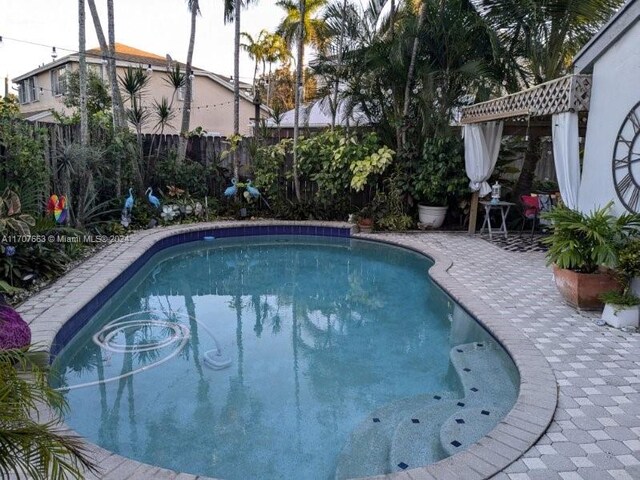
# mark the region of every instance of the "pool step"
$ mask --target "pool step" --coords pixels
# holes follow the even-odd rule
[[[463,450],[487,434],[495,427],[496,421],[496,417],[503,414],[496,409],[471,408],[458,410],[443,423],[440,429],[439,440],[442,448],[447,457]]]
[[[485,342],[474,342],[452,348],[450,352],[451,365],[459,379],[465,396],[458,400],[449,400],[441,405],[419,409],[408,418],[399,423],[393,435],[389,460],[389,469],[393,472],[426,465],[437,461],[461,450],[473,443],[490,431],[498,419],[508,412],[515,401],[516,395],[513,385],[517,380],[517,374],[511,374],[508,370],[495,368],[496,364],[509,365],[509,358],[497,345]]]
[[[517,395],[518,378],[516,372],[509,373],[513,367],[510,358],[499,346],[491,342],[474,342],[452,348],[450,352],[450,361],[460,380],[466,398],[470,400],[476,397],[481,397],[500,400],[500,402],[513,404]],[[500,368],[495,367],[500,364]]]
[[[395,472],[410,468],[415,468],[429,464],[439,460],[444,457],[440,442],[440,430],[442,423],[461,407],[457,404],[464,404],[464,399],[447,399],[436,405],[430,405],[413,412],[398,424],[393,434],[389,456],[388,472]]]
[[[387,404],[376,410],[358,425],[351,434],[338,458],[335,479],[339,480],[390,473],[388,469],[391,438],[399,423],[413,412],[428,405],[434,405],[451,400],[454,396],[450,393],[443,394],[423,394],[398,400]]]

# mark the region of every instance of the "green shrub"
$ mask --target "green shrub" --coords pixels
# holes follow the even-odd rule
[[[460,138],[452,136],[428,139],[424,145],[422,158],[417,166],[411,189],[412,196],[420,203],[433,206],[444,206],[453,202],[458,203],[461,198],[469,195],[468,179],[466,176],[462,142]]]

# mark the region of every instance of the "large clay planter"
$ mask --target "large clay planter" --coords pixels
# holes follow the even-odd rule
[[[603,293],[609,291],[621,291],[621,286],[617,280],[610,271],[606,271],[588,274],[576,272],[572,270],[562,269],[554,265],[553,267],[555,282],[558,289],[567,303],[576,308],[584,310],[601,310],[605,304],[597,297]]]

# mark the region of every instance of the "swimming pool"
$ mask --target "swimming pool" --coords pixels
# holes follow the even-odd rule
[[[485,434],[512,406],[517,395],[517,370],[501,347],[427,277],[430,260],[411,251],[353,239],[271,236],[213,240],[169,248],[155,255],[92,319],[55,359],[72,410],[65,421],[79,433],[107,449],[144,462],[186,472],[228,478],[344,478],[396,471],[429,463],[456,452]]]

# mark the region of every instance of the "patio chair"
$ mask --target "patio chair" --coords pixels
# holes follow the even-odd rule
[[[522,222],[520,236],[522,235],[526,222],[531,220],[531,238],[533,238],[536,226],[539,221],[539,216],[541,209],[540,200],[538,196],[526,195],[521,195],[520,199],[522,208],[521,212],[522,218]]]

